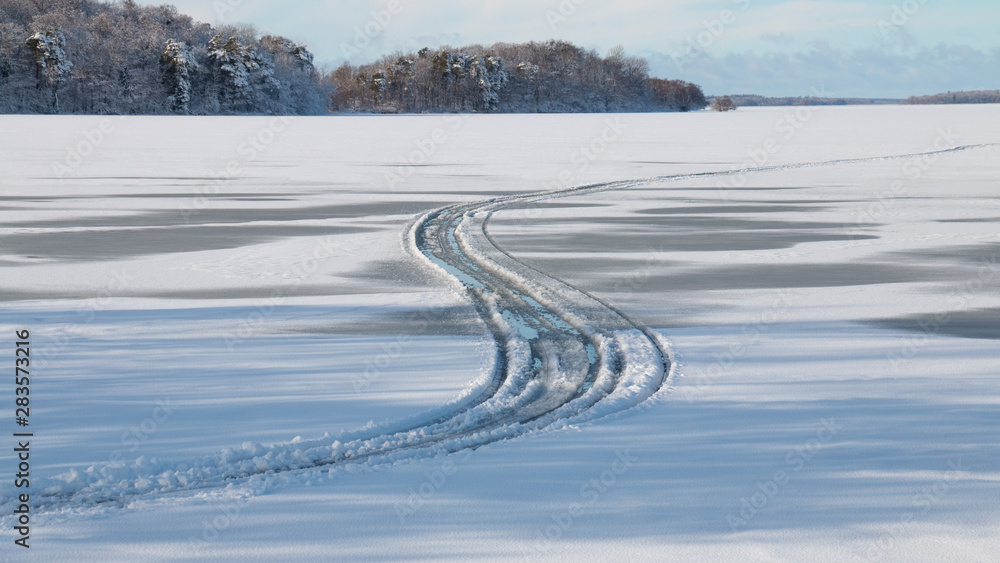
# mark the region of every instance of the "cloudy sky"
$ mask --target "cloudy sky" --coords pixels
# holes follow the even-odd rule
[[[768,95],[808,95],[816,90],[835,96],[896,97],[956,90],[1000,88],[1000,2],[993,0],[495,0],[177,0],[172,2],[183,12],[210,23],[252,23],[264,32],[283,35],[308,44],[321,64],[365,63],[391,51],[464,44],[563,39],[602,52],[620,43],[630,53],[648,58],[654,76],[685,79],[702,85],[708,94],[757,93]]]

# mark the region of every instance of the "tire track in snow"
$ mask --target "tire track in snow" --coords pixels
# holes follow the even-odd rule
[[[905,155],[828,161],[655,177],[496,198],[446,207],[419,218],[408,232],[409,250],[450,280],[456,290],[467,295],[494,337],[499,351],[492,378],[450,405],[448,412],[398,428],[373,431],[342,442],[331,438],[266,446],[251,443],[183,464],[142,461],[130,466],[105,466],[70,472],[42,484],[43,493],[32,495],[37,512],[63,512],[103,506],[127,506],[136,501],[208,489],[255,477],[356,464],[378,465],[457,452],[548,428],[580,423],[631,408],[647,400],[667,382],[671,366],[665,339],[601,300],[524,264],[500,248],[487,232],[491,216],[505,209],[552,199],[681,180],[911,158],[1000,146],[996,143]],[[13,502],[3,501],[4,514]]]

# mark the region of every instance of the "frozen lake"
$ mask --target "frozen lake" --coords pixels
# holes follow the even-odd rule
[[[38,495],[44,487],[112,493],[141,479],[171,491],[94,504],[77,498],[32,516],[32,557],[39,560],[429,560],[885,561],[996,561],[1000,470],[1000,381],[1000,169],[999,106],[748,108],[732,113],[592,115],[273,118],[133,118],[0,116],[0,330],[32,332],[32,475]],[[422,265],[406,238],[417,216],[452,204],[626,180],[637,182],[497,209],[487,224],[491,240],[517,260],[599,300],[670,341],[673,376],[641,406],[595,420],[548,427],[445,456],[388,458],[361,465],[314,467],[299,459],[305,443],[334,442],[441,416],[489,378],[498,350],[467,295]],[[271,467],[302,467],[189,490],[176,478],[193,466],[223,473],[268,451]],[[0,454],[5,539],[14,540],[10,510],[15,454],[6,446]]]

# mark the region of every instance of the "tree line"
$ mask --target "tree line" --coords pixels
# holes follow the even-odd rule
[[[911,105],[940,104],[983,104],[1000,103],[1000,90],[981,90],[977,91],[951,92],[925,96],[916,96],[906,99],[901,103]]]
[[[0,0],[0,113],[149,114],[267,114],[300,115],[339,112],[408,113],[433,112],[605,112],[697,110],[709,105],[699,87],[688,82],[650,78],[646,60],[626,55],[620,46],[604,56],[562,41],[430,49],[390,55],[365,66],[344,65],[329,74],[316,70],[309,48],[286,38],[260,34],[251,26],[214,26],[197,22],[168,5],[150,7],[123,0],[108,3],[95,0]]]
[[[518,44],[500,43],[487,47],[475,45],[458,48],[422,49],[416,52],[391,54],[371,64],[356,66],[346,63],[331,74],[336,91],[332,98],[332,108],[336,111],[399,113],[440,112],[554,113],[561,112],[619,112],[669,110],[689,111],[706,108],[707,102],[701,88],[687,82],[649,78],[647,60],[626,55],[619,46],[604,57],[564,41],[548,41]]]
[[[734,104],[740,107],[764,107],[787,106],[835,106],[858,105],[888,105],[901,103],[899,99],[863,98],[842,98],[809,96],[805,97],[768,97],[757,95],[747,95],[732,95],[728,96]]]
[[[330,83],[316,71],[309,49],[284,37],[259,36],[251,26],[212,26],[194,21],[171,6],[143,7],[130,0],[107,4],[93,0],[0,0],[0,113],[163,114],[314,114],[328,111]]]

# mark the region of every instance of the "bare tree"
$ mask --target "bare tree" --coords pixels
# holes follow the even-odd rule
[[[709,105],[700,87],[694,84],[677,80],[666,80],[653,78],[647,81],[646,87],[651,93],[655,102],[661,104],[666,108],[685,112],[703,109]]]
[[[726,96],[713,99],[710,108],[715,111],[724,112],[733,111],[737,109],[735,104],[730,97]]]

